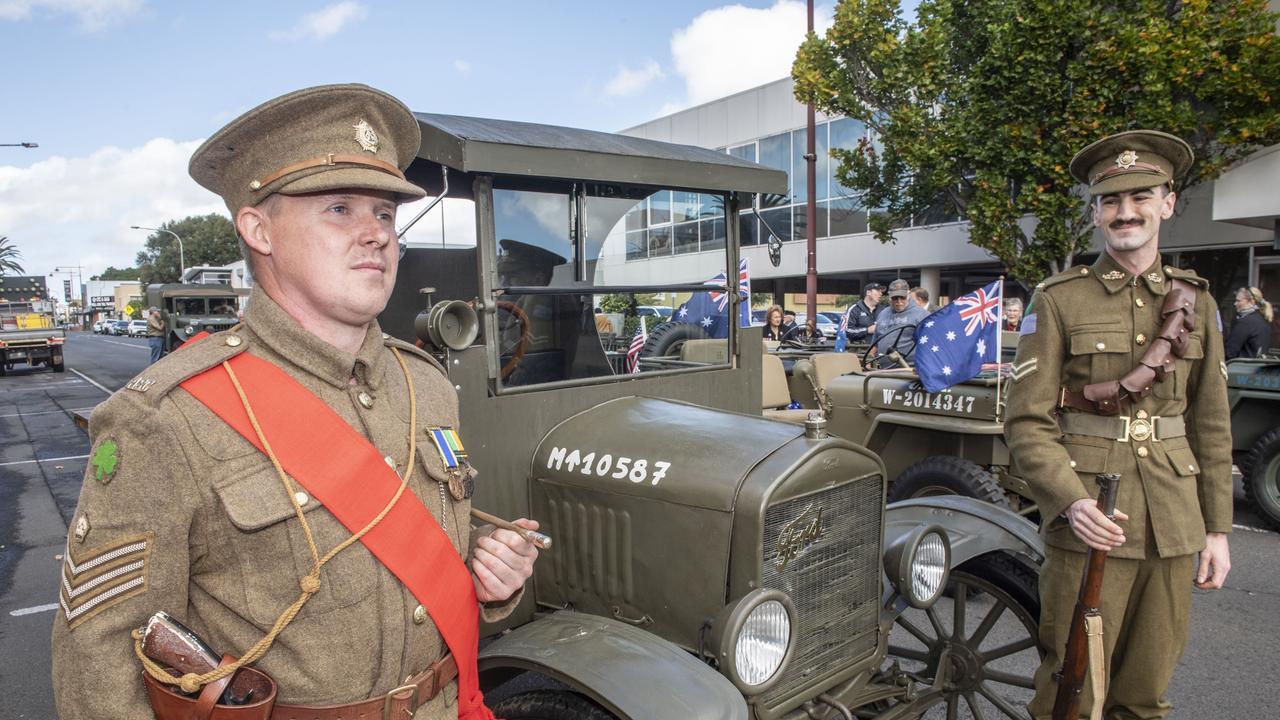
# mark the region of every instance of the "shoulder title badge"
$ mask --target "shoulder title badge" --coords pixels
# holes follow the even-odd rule
[[[355,139],[362,149],[375,154],[378,150],[378,136],[372,127],[362,118],[358,123],[353,126],[356,130]]]
[[[1137,164],[1138,156],[1136,152],[1132,150],[1126,150],[1117,157],[1115,163],[1119,168],[1126,169],[1132,167]]]

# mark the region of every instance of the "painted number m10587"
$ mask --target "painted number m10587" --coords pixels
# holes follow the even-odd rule
[[[623,456],[615,457],[611,454],[592,451],[584,454],[581,450],[559,447],[553,447],[547,461],[547,468],[559,471],[578,472],[587,476],[594,475],[603,478],[624,479],[637,484],[647,482],[655,487],[666,475],[672,463],[665,461],[650,461],[644,458],[634,459]]]

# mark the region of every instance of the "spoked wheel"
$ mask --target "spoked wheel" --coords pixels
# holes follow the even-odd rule
[[[970,560],[951,573],[947,594],[928,610],[908,609],[897,621],[889,649],[890,656],[901,660],[902,669],[925,683],[933,683],[943,662],[949,663],[949,680],[944,686],[945,702],[929,709],[922,717],[933,718],[987,720],[1027,720],[1026,706],[1033,694],[1033,677],[1042,657],[1037,645],[1039,606],[1036,573],[1009,556],[996,552]]]

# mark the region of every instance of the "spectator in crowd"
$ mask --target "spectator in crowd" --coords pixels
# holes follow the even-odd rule
[[[765,316],[765,324],[763,334],[764,339],[779,341],[787,334],[787,329],[783,320],[784,317],[782,307],[775,305],[769,308]]]
[[[786,309],[783,309],[783,327],[787,334],[796,334],[799,330],[795,311]]]
[[[913,356],[916,343],[913,328],[925,319],[929,313],[909,299],[909,285],[905,280],[897,279],[889,284],[888,293],[890,300],[889,307],[882,309],[876,317],[874,340],[877,354],[884,355],[894,348],[906,359],[910,360]]]
[[[147,321],[147,337],[150,350],[150,361],[153,365],[164,355],[164,346],[165,326],[159,307],[149,307]]]
[[[818,342],[824,339],[822,332],[818,328],[814,319],[807,319],[804,326],[798,331],[797,338],[805,342]]]
[[[1002,329],[1006,331],[1018,331],[1020,327],[1023,311],[1023,303],[1021,299],[1016,297],[1004,299],[1003,308],[1003,318]]]
[[[885,287],[878,283],[871,283],[864,287],[863,299],[855,303],[846,311],[847,321],[846,336],[849,341],[854,342],[866,340],[876,331],[875,318]]]
[[[913,287],[909,292],[911,300],[920,307],[930,312],[929,300],[930,296],[928,291],[921,287]]]
[[[1271,304],[1264,299],[1257,287],[1241,287],[1236,292],[1234,306],[1237,313],[1225,342],[1225,356],[1227,360],[1238,357],[1257,357],[1268,351],[1271,345],[1271,322],[1273,318],[1273,309]]]

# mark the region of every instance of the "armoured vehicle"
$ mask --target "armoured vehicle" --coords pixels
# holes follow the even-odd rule
[[[166,327],[165,338],[165,350],[170,351],[180,346],[190,337],[204,331],[212,333],[228,329],[239,322],[239,292],[225,285],[168,283],[148,285],[146,294],[148,307],[159,307]]]
[[[1246,498],[1254,505],[1264,520],[1276,529],[1280,529],[1280,356],[1250,359],[1238,358],[1227,363],[1228,384],[1234,461],[1241,470]]]
[[[476,470],[475,505],[503,517],[537,517],[556,541],[544,554],[516,613],[484,631],[480,661],[482,689],[498,717],[530,720],[624,718],[738,719],[911,718],[931,710],[954,718],[967,703],[979,717],[1018,717],[1038,661],[1035,569],[1044,556],[1034,526],[1007,510],[965,497],[926,497],[885,506],[886,465],[865,446],[826,434],[820,419],[795,424],[765,418],[761,330],[730,325],[725,338],[691,337],[662,355],[633,353],[602,340],[592,314],[606,295],[712,293],[733,318],[742,299],[734,283],[708,285],[708,278],[738,277],[740,213],[758,193],[785,193],[786,175],[715,151],[583,130],[444,115],[417,114],[424,142],[407,175],[436,196],[418,218],[443,198],[443,219],[406,229],[397,286],[380,322],[384,331],[421,344],[440,360],[460,395],[461,434]]]
[[[65,330],[56,325],[49,300],[30,302],[0,302],[0,377],[23,362],[33,367],[46,366],[54,372],[64,372],[63,347],[65,340]]]

